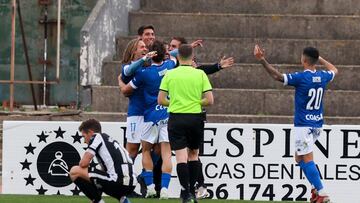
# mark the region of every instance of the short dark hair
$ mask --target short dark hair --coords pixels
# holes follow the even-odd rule
[[[140,26],[138,29],[138,34],[139,36],[143,35],[145,29],[152,29],[154,32],[155,30],[153,25],[142,25],[144,26]]]
[[[189,59],[192,55],[193,53],[193,49],[191,45],[187,44],[182,44],[182,46],[181,44],[179,48],[179,52],[178,54],[179,58],[184,59]]]
[[[163,42],[159,40],[155,40],[153,44],[151,46],[149,50],[150,51],[156,51],[157,55],[151,59],[155,62],[158,63],[159,63],[163,61],[165,57],[166,53],[166,50],[164,42]]]
[[[101,126],[99,122],[95,119],[89,119],[87,120],[82,122],[80,126],[79,125],[79,129],[80,133],[82,131],[88,132],[90,130],[94,131],[96,133],[101,133]]]
[[[180,42],[180,44],[187,44],[187,40],[183,37],[173,37],[172,40],[176,40]]]
[[[319,56],[319,52],[316,48],[312,47],[305,47],[303,51],[303,55],[307,58],[309,63],[312,65],[316,64],[318,62]]]

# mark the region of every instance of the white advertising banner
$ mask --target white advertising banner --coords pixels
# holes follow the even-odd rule
[[[309,201],[310,193],[310,185],[294,160],[293,133],[293,126],[285,124],[222,124],[208,123],[205,128],[205,138],[201,148],[201,158],[205,180],[212,198],[227,199],[294,201]],[[86,145],[78,131],[79,122],[39,122],[17,121],[5,121],[3,139],[3,194],[54,194],[77,195],[81,194],[77,187],[71,183],[68,174],[70,168],[78,163],[85,150]],[[360,186],[360,126],[340,125],[325,126],[314,150],[314,158],[327,191],[334,202],[359,202],[360,194],[357,190]],[[102,122],[103,132],[108,134],[124,145],[125,123],[115,122]],[[169,192],[172,197],[178,197],[180,188],[176,175],[175,157],[173,157],[173,177],[170,184]],[[141,156],[138,156],[135,164],[137,173],[141,173]],[[97,167],[96,162],[90,167]]]

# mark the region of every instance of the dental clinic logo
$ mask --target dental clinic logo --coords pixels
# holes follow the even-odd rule
[[[24,177],[26,187],[34,188],[39,195],[50,194],[61,194],[65,192],[67,193],[72,182],[70,178],[70,170],[74,165],[78,165],[81,158],[79,153],[76,148],[83,149],[84,145],[82,136],[77,132],[68,134],[59,126],[57,130],[48,131],[44,130],[33,137],[27,146],[24,146],[26,152],[24,161],[20,162],[22,170],[28,177]],[[75,185],[70,190],[73,195],[79,195],[80,191]],[[32,163],[35,161],[36,159],[36,163]]]

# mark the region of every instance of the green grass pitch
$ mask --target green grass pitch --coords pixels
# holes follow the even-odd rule
[[[43,196],[23,195],[0,195],[0,202],[3,203],[89,203],[88,199],[84,197],[62,196]],[[179,203],[182,202],[178,199],[161,200],[157,199],[130,199],[132,203]],[[199,203],[255,203],[265,203],[268,201],[248,201],[232,200],[234,201],[228,200],[199,200]],[[104,199],[106,203],[119,203],[115,199],[107,197],[104,198]],[[285,203],[291,203],[289,202],[282,202]]]

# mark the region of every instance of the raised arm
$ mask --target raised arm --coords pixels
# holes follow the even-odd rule
[[[124,72],[125,76],[129,76],[132,75],[139,69],[143,66],[144,62],[149,60],[157,55],[156,51],[152,51],[154,52],[149,52],[143,57],[132,63],[128,65],[124,66]]]
[[[255,45],[254,51],[254,55],[258,61],[262,64],[265,69],[273,79],[282,82],[284,82],[284,77],[282,73],[281,73],[277,70],[271,65],[269,64],[265,58],[264,50],[263,50],[257,45]]]
[[[196,68],[202,70],[208,75],[215,73],[222,69],[228,68],[233,66],[234,62],[234,61],[233,57],[229,57],[227,58],[224,56],[223,56],[220,61],[221,62],[210,65],[201,65]]]
[[[221,70],[221,68],[217,62],[216,64],[206,65],[201,65],[197,67],[196,68],[204,71],[205,73],[205,74],[209,75],[217,72],[220,70]]]
[[[325,66],[326,69],[335,73],[336,76],[338,73],[338,69],[332,64],[323,58],[321,57],[319,57],[319,62],[320,64]]]
[[[190,44],[192,48],[195,48],[201,46],[199,47],[203,47],[203,40],[196,40]]]

